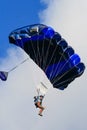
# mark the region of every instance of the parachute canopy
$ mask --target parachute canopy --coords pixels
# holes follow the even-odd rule
[[[9,42],[14,44],[22,48],[30,57],[44,72],[50,81],[53,85],[54,88],[57,88],[62,90],[66,88],[75,78],[81,76],[84,71],[85,67],[80,58],[78,54],[75,53],[74,49],[70,46],[68,44],[61,36],[61,35],[52,28],[48,26],[41,24],[33,24],[35,25],[31,25],[20,28],[15,30],[10,33],[9,38]]]

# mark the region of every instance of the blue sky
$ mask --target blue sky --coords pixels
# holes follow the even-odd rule
[[[8,36],[11,31],[19,27],[20,27],[31,24],[37,23],[41,22],[40,21],[38,13],[45,8],[45,4],[44,4],[38,0],[23,0],[25,1],[17,0],[13,1],[11,0],[5,1],[7,0],[3,0],[0,5],[0,33],[1,31],[0,36],[1,34],[0,43],[0,57],[6,57],[6,53],[7,49],[8,48],[10,47],[8,39]]]

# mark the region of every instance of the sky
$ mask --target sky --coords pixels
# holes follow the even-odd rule
[[[87,70],[85,70],[84,74],[71,83],[68,88],[63,91],[58,90],[53,88],[42,71],[40,70],[38,66],[34,64],[30,58],[24,63],[17,67],[14,71],[10,72],[8,76],[8,80],[5,82],[0,81],[0,130],[54,130],[87,130],[87,86],[86,88],[87,81],[86,76],[87,78]],[[13,30],[17,28],[31,24],[38,23],[42,23],[53,27],[56,31],[60,33],[64,39],[68,42],[68,44],[74,48],[76,53],[80,55],[82,62],[84,62],[85,66],[87,65],[87,50],[86,52],[87,44],[86,46],[87,40],[86,36],[87,32],[87,1],[85,0],[46,0],[39,0],[29,1],[31,0],[19,1],[15,0],[14,2],[10,0],[6,1],[3,0],[0,5],[0,21],[1,19],[0,26],[1,30],[0,57],[0,70],[9,71],[13,67],[20,64],[24,59],[28,58],[27,54],[22,50],[9,43],[8,38],[9,33]],[[44,99],[43,104],[46,108],[43,114],[43,118],[38,116],[38,109],[35,108],[33,101],[33,97],[36,93],[36,87],[40,81],[44,81],[50,88],[46,95]]]
[[[10,0],[7,1],[7,2],[4,0],[1,2],[0,9],[0,14],[1,26],[0,24],[1,32],[1,38],[0,43],[1,41],[0,48],[0,57],[5,56],[6,56],[6,52],[7,48],[10,48],[10,45],[7,43],[9,43],[8,41],[8,37],[11,31],[19,27],[25,26],[30,24],[39,23],[40,21],[38,16],[38,12],[41,12],[39,11],[45,8],[45,4],[42,4],[44,3],[38,0],[37,1],[33,0],[35,1],[26,0],[24,1],[18,0],[20,1],[15,0],[14,2]]]

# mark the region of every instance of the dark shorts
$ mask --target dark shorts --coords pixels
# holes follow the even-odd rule
[[[35,105],[37,109],[38,107],[37,103],[36,102]]]

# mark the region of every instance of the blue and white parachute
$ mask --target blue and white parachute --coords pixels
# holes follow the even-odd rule
[[[44,72],[51,83],[52,83],[53,87],[58,89],[63,90],[76,78],[80,76],[81,76],[85,69],[85,67],[84,63],[82,63],[80,58],[78,54],[75,53],[74,49],[70,46],[68,44],[61,36],[61,35],[52,28],[48,26],[41,24],[33,24],[35,25],[31,25],[20,28],[15,30],[10,33],[9,38],[9,42],[14,44],[23,49],[30,57]]]

